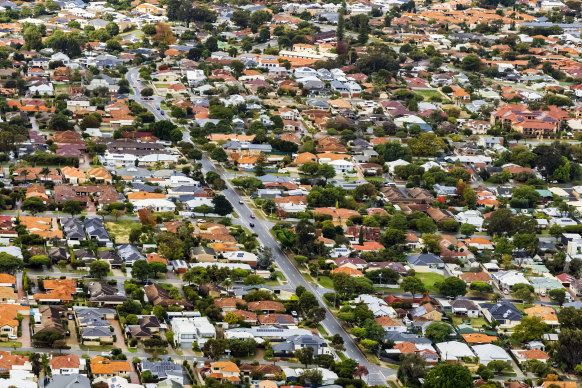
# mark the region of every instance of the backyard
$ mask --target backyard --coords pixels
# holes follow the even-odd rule
[[[421,279],[427,290],[428,291],[432,293],[432,292],[436,291],[435,283],[441,282],[446,278],[442,275],[437,273],[428,272],[426,273],[416,273],[415,276],[420,279]]]

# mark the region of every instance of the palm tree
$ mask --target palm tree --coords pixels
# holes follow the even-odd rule
[[[50,175],[50,169],[48,167],[44,167],[41,171],[40,173],[43,177],[44,175],[45,181],[48,175],[49,173]]]
[[[232,284],[232,281],[229,279],[227,278],[223,280],[221,284],[225,287],[227,292],[228,292],[229,288]]]

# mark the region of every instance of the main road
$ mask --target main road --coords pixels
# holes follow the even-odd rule
[[[269,227],[266,222],[258,218],[254,219],[249,218],[254,213],[244,201],[242,197],[237,193],[221,171],[217,170],[214,163],[204,154],[201,162],[204,172],[215,171],[226,183],[226,189],[221,192],[232,204],[234,209],[240,217],[240,223],[256,233],[258,241],[265,247],[271,248],[276,263],[285,276],[290,286],[294,288],[301,285],[314,294],[320,303],[326,310],[326,318],[320,323],[330,335],[340,334],[344,341],[345,353],[347,358],[354,360],[360,365],[366,367],[369,373],[367,377],[367,385],[385,385],[387,376],[395,374],[395,370],[379,366],[369,361],[355,342],[353,338],[349,336],[323,300],[321,294],[316,287],[307,281],[282,250],[279,244],[270,233]],[[127,78],[134,93],[133,98],[141,103],[154,114],[157,120],[171,119],[162,115],[160,100],[142,101],[139,92],[143,88],[136,69],[130,69],[127,74]],[[183,131],[183,141],[192,143],[189,131]],[[251,219],[255,227],[250,227]]]

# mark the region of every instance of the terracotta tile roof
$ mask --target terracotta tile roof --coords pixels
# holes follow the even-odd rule
[[[53,357],[50,361],[51,369],[55,370],[65,368],[80,368],[80,361],[79,357],[73,354],[67,354],[69,355],[57,356]]]
[[[135,200],[154,199],[165,199],[166,195],[162,193],[150,193],[142,191],[137,191],[139,192],[128,193],[127,196],[129,200]]]
[[[243,305],[243,306],[247,304],[243,299],[235,298],[220,298],[214,300],[214,304],[219,307],[221,308],[228,307],[235,307],[238,305]]]
[[[416,345],[410,342],[402,342],[394,345],[394,349],[398,349],[402,353],[406,354],[407,353],[414,353],[418,351],[419,350],[416,346]]]
[[[351,276],[359,276],[357,277],[364,276],[362,272],[356,269],[354,269],[350,267],[345,266],[343,267],[336,268],[330,271],[331,274],[335,274],[342,273],[347,274]]]
[[[110,375],[112,374],[116,374],[120,372],[131,372],[131,367],[129,361],[114,361],[106,359],[102,357],[98,357],[91,359],[90,364],[92,373],[96,375],[106,374]]]
[[[14,275],[4,273],[0,273],[0,283],[7,284],[16,284],[16,279]]]
[[[279,302],[273,301],[268,301],[264,300],[266,301],[261,301],[249,302],[247,306],[248,310],[251,311],[262,310],[285,311],[285,308],[283,304]]]
[[[471,283],[471,282],[480,281],[489,281],[491,280],[491,276],[485,272],[467,272],[469,273],[464,273],[460,275],[460,278],[466,282]]]
[[[497,340],[497,336],[490,336],[486,334],[480,333],[471,333],[469,334],[462,334],[463,339],[468,343],[472,344],[483,343],[481,344],[491,343]]]
[[[217,362],[211,363],[212,368],[215,369],[215,368],[219,369],[223,372],[236,373],[240,373],[240,369],[238,367],[234,362],[226,361],[224,362]]]
[[[107,180],[111,180],[112,178],[111,174],[103,167],[98,167],[100,168],[95,168],[87,170],[87,174],[88,176],[96,179]]]

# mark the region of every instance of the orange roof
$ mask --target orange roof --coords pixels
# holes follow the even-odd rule
[[[146,260],[149,262],[155,262],[153,261],[164,263],[162,264],[167,264],[167,260],[166,259],[161,257],[159,254],[155,253],[149,253],[148,255],[147,253]]]
[[[485,238],[481,237],[475,237],[467,239],[465,241],[466,244],[474,244],[487,245],[491,245],[491,241]]]
[[[135,200],[154,199],[165,199],[166,195],[162,193],[150,193],[143,191],[137,191],[139,192],[128,193],[127,196],[129,200]]]
[[[97,375],[106,374],[115,374],[119,372],[131,372],[131,367],[129,361],[115,361],[109,360],[99,356],[95,358],[90,360],[91,369],[92,373]]]
[[[0,304],[0,327],[3,326],[17,327],[19,323],[18,322],[17,317],[18,313],[28,310],[28,308],[24,306],[17,304]],[[13,293],[15,291],[12,289]]]
[[[95,168],[87,170],[87,174],[91,177],[93,178],[107,180],[111,180],[112,178],[111,174],[103,167],[97,167],[99,168]]]
[[[315,155],[309,152],[306,152],[298,154],[294,162],[295,164],[300,165],[309,162],[316,162],[317,159]]]
[[[319,153],[318,152],[317,157],[319,160],[324,159],[330,159],[331,161],[340,160],[346,160],[350,158],[350,156],[346,154],[339,154],[327,152],[322,152],[324,153]]]
[[[471,344],[480,343],[491,343],[499,339],[495,336],[491,336],[481,333],[471,333],[469,334],[462,334],[463,339],[468,343],[473,343]]]
[[[238,367],[234,362],[226,361],[224,362],[215,362],[211,364],[212,368],[217,368],[224,372],[239,373],[240,373],[240,369]]]
[[[255,137],[255,135],[246,135],[226,134],[211,134],[209,137],[210,141],[226,141],[230,140],[237,141],[252,141]]]
[[[401,353],[414,353],[418,351],[419,350],[416,346],[416,345],[410,342],[400,342],[402,343],[395,344],[393,348],[396,349],[400,350]]]
[[[67,354],[69,355],[57,356],[53,357],[50,361],[51,367],[52,369],[73,368],[79,368],[80,364],[80,360],[79,357],[73,354]]]
[[[550,358],[548,354],[545,352],[541,350],[537,349],[528,349],[524,350],[515,350],[525,358],[529,360],[533,359],[540,360],[546,360]]]
[[[241,157],[241,158],[237,160],[238,164],[255,164],[258,160],[259,157],[257,156],[248,156],[246,157]]]
[[[558,321],[558,318],[555,312],[551,307],[545,306],[536,305],[530,308],[524,309],[524,312],[529,316],[540,317],[544,321]]]
[[[77,178],[77,179],[86,177],[85,173],[81,170],[77,168],[73,167],[66,166],[61,169],[61,171],[62,175],[68,178]]]
[[[331,274],[335,274],[342,273],[347,274],[351,276],[363,276],[363,274],[361,271],[345,266],[331,270],[330,272]]]
[[[16,279],[14,275],[4,273],[0,273],[0,283],[7,284],[16,284]]]
[[[321,208],[316,208],[313,213],[326,214],[330,215],[334,218],[340,218],[346,220],[350,217],[354,215],[359,215],[359,213],[353,210],[340,208],[338,209],[330,207],[325,207]]]

